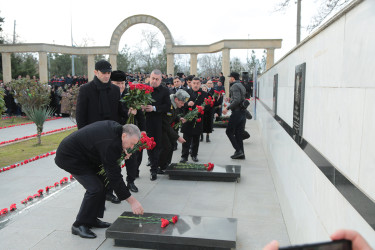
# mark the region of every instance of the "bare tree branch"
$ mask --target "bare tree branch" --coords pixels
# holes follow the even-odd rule
[[[334,10],[340,9],[343,7],[352,0],[327,0],[322,2],[320,6],[317,14],[313,16],[310,24],[306,28],[309,33],[314,29],[320,25]]]

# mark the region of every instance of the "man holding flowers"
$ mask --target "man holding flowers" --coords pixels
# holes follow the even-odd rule
[[[171,102],[171,106],[169,111],[163,115],[162,134],[162,142],[163,148],[160,157],[158,174],[164,174],[164,171],[168,166],[171,162],[172,157],[173,153],[173,146],[177,141],[181,143],[186,143],[185,139],[179,136],[178,132],[173,128],[174,124],[178,123],[180,121],[185,122],[184,118],[181,118],[177,115],[182,111],[180,109],[184,106],[185,102],[189,101],[190,96],[185,90],[179,89],[175,94],[171,94],[170,97]]]
[[[184,163],[188,160],[189,150],[191,144],[191,157],[194,162],[198,162],[198,158],[197,158],[199,146],[199,137],[203,130],[202,122],[202,115],[205,113],[202,109],[197,118],[187,122],[182,125],[181,131],[186,142],[182,144],[182,153],[180,162]],[[199,77],[194,77],[191,83],[191,88],[186,91],[190,96],[189,102],[185,103],[183,110],[184,110],[184,115],[193,110],[198,106],[204,104],[204,99],[208,97],[208,94],[201,89],[201,83]]]
[[[120,200],[125,200],[129,203],[134,214],[143,214],[143,208],[139,202],[132,196],[124,182],[119,161],[123,152],[126,154],[125,160],[132,155],[127,154],[127,149],[133,149],[134,145],[140,140],[141,134],[138,127],[132,124],[127,124],[123,126],[114,121],[105,120],[93,123],[82,128],[63,139],[56,152],[55,163],[61,168],[72,174],[73,176],[86,190],[80,209],[75,221],[72,226],[72,234],[77,235],[83,238],[96,238],[96,234],[90,230],[91,227],[98,228],[106,228],[110,226],[110,223],[101,221],[99,218],[103,218],[105,206],[105,200],[106,196],[105,189],[106,182],[107,180]],[[100,166],[104,168],[106,180],[98,173],[102,170]]]
[[[157,178],[157,174],[160,154],[162,149],[162,115],[169,111],[171,104],[169,96],[169,90],[165,87],[161,85],[162,75],[161,70],[156,69],[151,72],[150,77],[150,86],[153,88],[152,97],[153,100],[151,104],[146,105],[142,105],[142,109],[146,112],[146,132],[149,137],[154,137],[156,143],[156,147],[152,150],[146,151],[148,152],[151,165],[151,173],[150,180],[155,181]]]

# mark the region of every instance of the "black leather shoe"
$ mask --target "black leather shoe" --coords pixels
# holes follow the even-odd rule
[[[111,226],[111,223],[101,221],[100,219],[96,219],[96,223],[92,225],[92,227],[97,228],[107,228]]]
[[[209,136],[207,134],[206,138],[206,142],[211,142]]]
[[[117,204],[121,203],[121,202],[115,195],[111,194],[106,194],[106,199],[107,201],[111,201],[112,203]]]
[[[89,227],[82,225],[78,227],[72,226],[71,230],[73,235],[78,235],[83,238],[88,238],[92,239],[97,237],[97,235],[89,229]]]
[[[195,162],[198,162],[199,161],[197,157],[196,156],[192,156],[192,160]]]
[[[245,155],[244,155],[243,151],[237,151],[234,153],[235,154],[230,157],[233,159],[245,159]]]
[[[127,185],[128,189],[133,192],[138,192],[138,189],[134,183],[135,182],[129,182]]]
[[[157,174],[164,175],[165,174],[165,170],[161,170],[163,169],[158,168]]]
[[[151,173],[150,178],[151,181],[153,181],[157,179],[157,173]]]
[[[184,157],[183,156],[180,160],[180,163],[186,163],[188,159]]]

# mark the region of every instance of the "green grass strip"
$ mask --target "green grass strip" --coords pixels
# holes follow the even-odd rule
[[[70,130],[62,132],[44,136],[42,136],[42,144],[37,146],[37,138],[29,139],[31,140],[22,141],[8,145],[0,147],[0,168],[4,167],[29,158],[55,150],[63,139],[70,134],[77,130],[76,128]]]
[[[5,119],[3,120],[2,118],[0,121],[0,127],[6,127],[11,125],[15,125],[19,124],[33,122],[26,117],[11,117],[13,118]]]

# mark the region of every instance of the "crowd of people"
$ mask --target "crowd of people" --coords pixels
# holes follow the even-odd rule
[[[150,169],[150,180],[154,182],[159,174],[163,174],[170,163],[178,142],[182,144],[180,163],[186,163],[190,155],[193,162],[198,162],[199,143],[204,139],[203,134],[206,134],[206,142],[210,142],[210,135],[213,131],[213,123],[215,116],[220,117],[223,109],[224,96],[229,104],[224,110],[223,115],[229,108],[234,113],[245,113],[245,109],[241,106],[245,98],[244,87],[238,89],[239,79],[239,74],[234,72],[229,76],[231,85],[229,96],[225,97],[225,91],[223,85],[226,78],[222,75],[214,80],[210,78],[202,79],[193,75],[187,76],[180,74],[176,76],[162,74],[160,70],[155,69],[149,74],[127,74],[121,71],[113,71],[110,63],[103,59],[95,64],[94,79],[79,88],[76,110],[76,118],[78,131],[65,138],[58,148],[55,161],[58,166],[69,172],[82,184],[86,191],[80,210],[72,227],[72,233],[85,238],[96,238],[90,227],[107,227],[110,223],[103,222],[98,219],[103,217],[105,199],[117,204],[124,200],[129,202],[135,214],[143,213],[143,208],[128,191],[138,192],[138,188],[134,183],[139,174],[139,169],[142,159],[142,151],[127,155],[127,148],[132,148],[139,138],[139,131],[145,131],[149,137],[153,137],[157,145],[151,150],[147,150],[148,162]],[[129,103],[119,101],[129,92],[129,87],[140,83],[144,83],[152,88],[152,103],[142,105],[137,110]],[[232,159],[245,159],[242,141],[242,134],[246,121],[239,122],[229,119],[227,134],[235,150]],[[121,151],[125,152],[126,179],[127,185],[123,180],[118,160],[121,155]],[[99,165],[103,165],[109,181],[109,185],[104,185],[103,178],[97,175]],[[196,108],[203,109],[192,119],[184,119],[185,115]],[[130,115],[135,117],[134,124],[126,124]],[[239,115],[234,118],[238,119],[246,116]],[[181,132],[176,124],[181,124]],[[55,86],[57,90],[64,86]],[[130,144],[125,138],[132,140]],[[91,138],[87,143],[85,138]],[[211,100],[207,106],[207,100]]]

